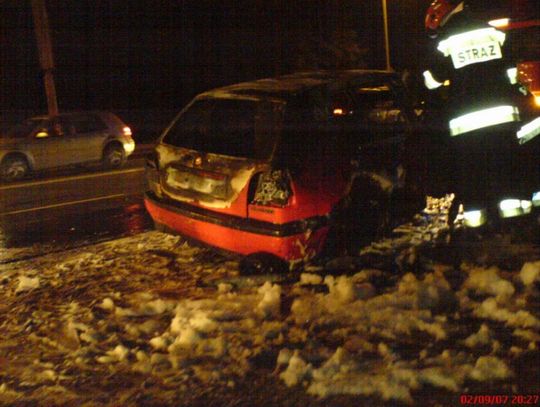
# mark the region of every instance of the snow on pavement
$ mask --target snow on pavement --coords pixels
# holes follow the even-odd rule
[[[0,276],[2,291],[0,322],[0,403],[35,402],[50,404],[128,405],[151,398],[163,405],[177,405],[203,389],[225,389],[240,400],[254,374],[270,376],[276,388],[260,390],[277,394],[288,387],[309,400],[323,400],[333,396],[372,397],[383,403],[419,404],[418,392],[435,389],[447,397],[451,406],[470,387],[497,384],[503,393],[520,392],[519,372],[513,367],[517,359],[538,354],[540,323],[539,300],[540,261],[524,263],[518,271],[463,263],[459,268],[431,261],[416,273],[396,271],[392,279],[380,280],[388,271],[361,267],[343,276],[322,271],[299,274],[293,284],[283,278],[239,277],[237,261],[185,243],[182,239],[157,232],[148,233],[4,265]]]

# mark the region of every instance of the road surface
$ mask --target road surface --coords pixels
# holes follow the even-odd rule
[[[144,191],[144,161],[140,156],[127,162],[123,169],[102,171],[99,167],[65,170],[38,174],[21,182],[0,184],[0,245],[7,247],[14,246],[21,247],[38,243],[73,242],[90,239],[92,241],[101,240],[105,238],[133,234],[150,228],[151,223],[142,203],[142,195]]]

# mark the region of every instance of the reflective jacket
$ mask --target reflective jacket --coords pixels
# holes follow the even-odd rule
[[[519,86],[510,82],[507,71],[513,67],[511,59],[505,57],[505,33],[476,18],[466,9],[451,17],[440,36],[433,42],[431,54],[432,60],[429,72],[424,75],[434,80],[433,84],[446,82],[448,98],[445,108],[446,118],[451,136],[461,136],[473,131],[508,123],[520,121],[520,103],[523,96],[519,91]],[[425,85],[430,85],[427,79]]]

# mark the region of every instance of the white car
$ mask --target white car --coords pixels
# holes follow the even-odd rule
[[[100,162],[107,168],[114,168],[122,166],[125,162],[127,157],[134,151],[135,145],[130,127],[113,113],[101,111],[83,112],[63,113],[55,117],[41,116],[30,118],[16,125],[0,136],[0,178],[7,181],[19,180],[32,171],[41,170],[85,163]]]

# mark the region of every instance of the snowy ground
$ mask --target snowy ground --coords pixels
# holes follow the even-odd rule
[[[296,275],[243,277],[238,274],[238,261],[186,243],[180,238],[150,231],[135,236],[16,261],[19,253],[1,252],[10,261],[4,262],[0,276],[0,405],[76,405],[81,406],[154,405],[276,406],[315,405],[324,406],[395,405],[460,405],[460,394],[513,395],[540,395],[540,257],[535,249],[494,239],[472,248],[425,243],[437,241],[440,227],[430,220],[429,225],[404,225],[394,239],[372,245],[355,258],[336,259],[323,266],[310,266]]]

